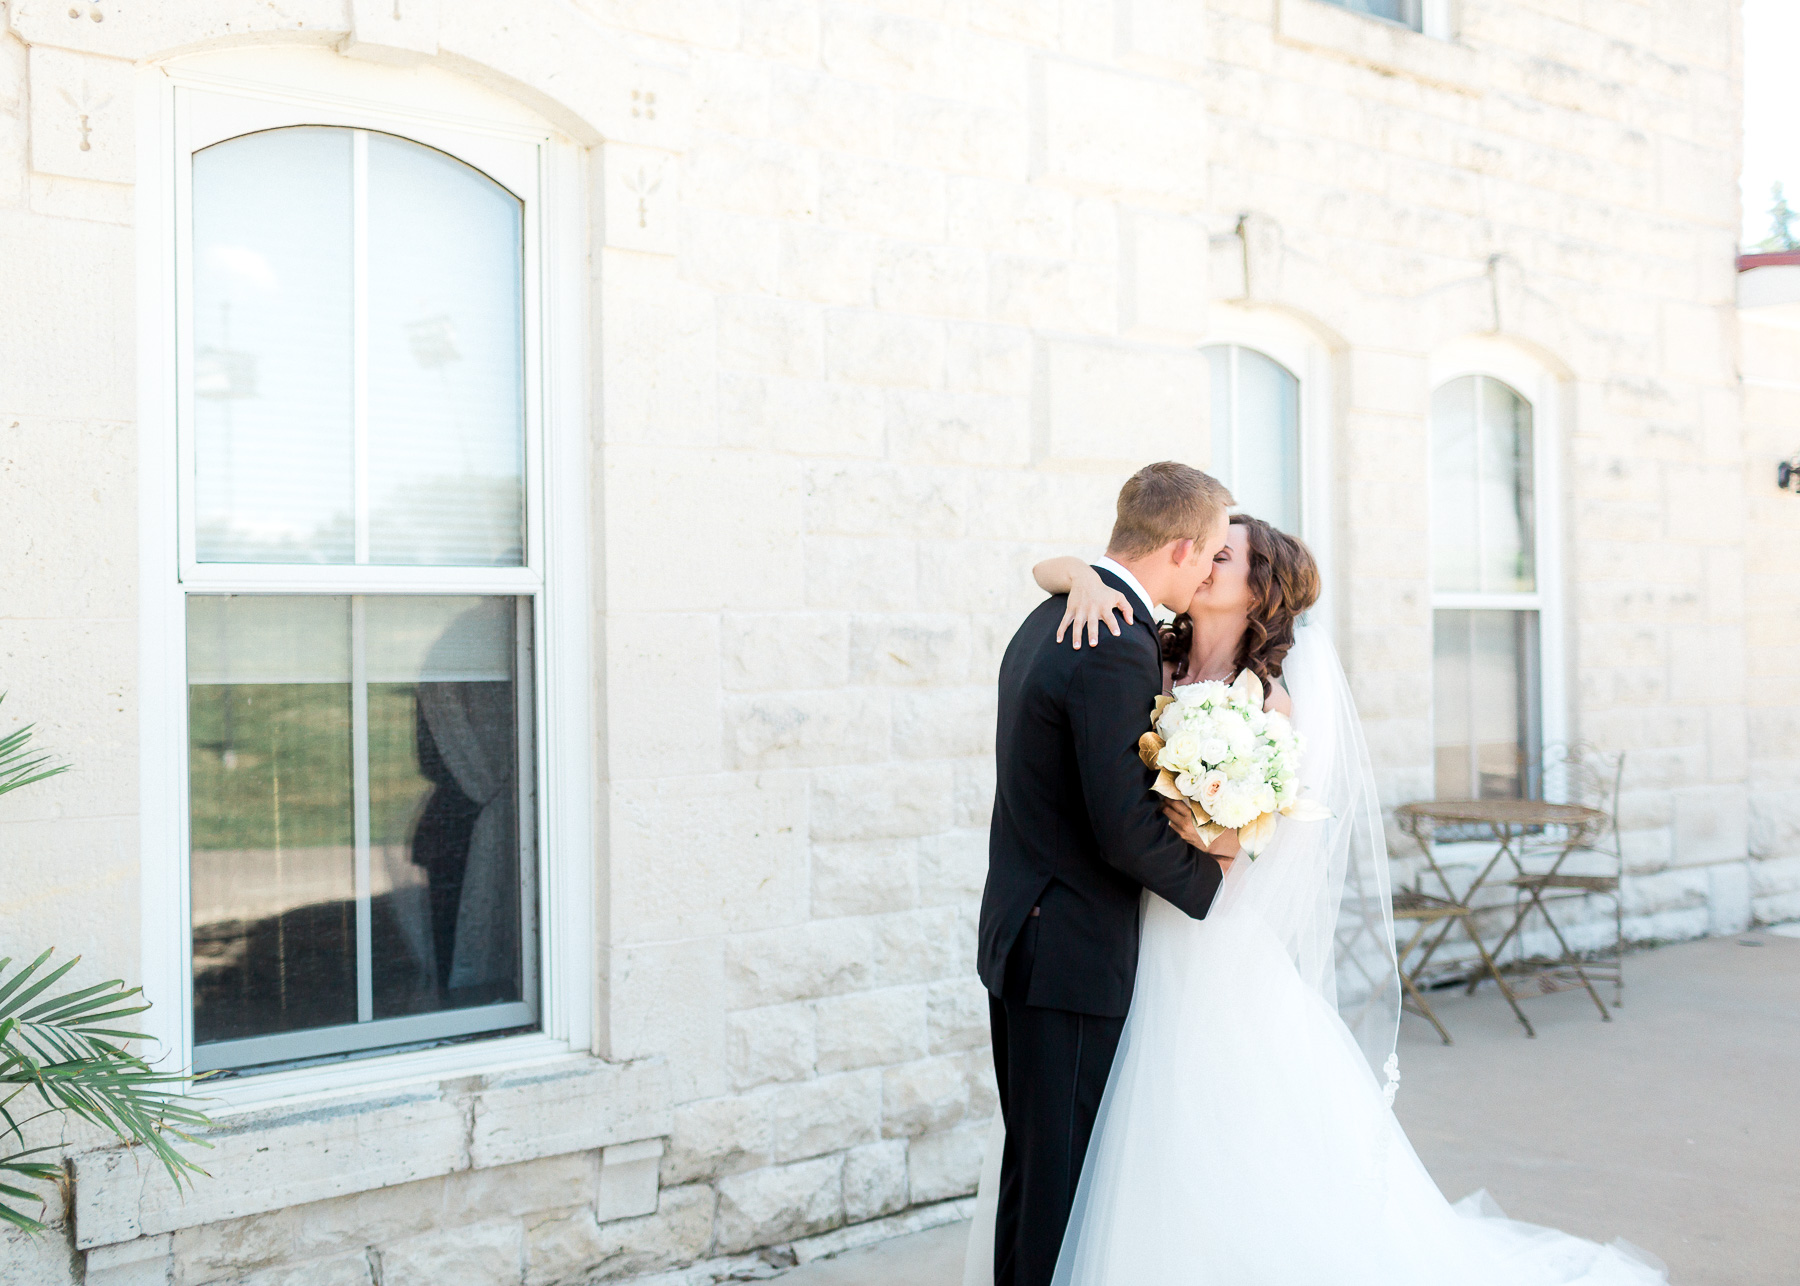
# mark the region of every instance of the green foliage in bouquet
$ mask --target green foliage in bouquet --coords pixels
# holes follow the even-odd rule
[[[81,958],[48,967],[53,950],[46,950],[31,962],[15,969],[11,958],[0,958],[0,1145],[25,1143],[23,1128],[42,1117],[71,1114],[149,1149],[179,1187],[205,1172],[178,1151],[172,1138],[207,1147],[188,1132],[210,1123],[183,1092],[187,1077],[157,1071],[125,1048],[126,1042],[149,1038],[119,1025],[150,1008],[138,989],[113,980],[70,991],[56,987]],[[0,1153],[0,1220],[35,1233],[46,1225],[26,1212],[26,1203],[42,1208],[42,1197],[18,1182],[59,1183],[65,1174],[60,1164],[40,1158],[56,1144]],[[30,752],[30,725],[0,738],[0,796],[67,770],[67,765],[52,765],[50,756]]]

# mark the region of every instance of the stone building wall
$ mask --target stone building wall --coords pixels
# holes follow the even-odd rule
[[[93,1283],[557,1282],[658,1271],[792,1242],[800,1254],[954,1215],[972,1187],[994,1101],[983,994],[970,975],[991,780],[992,677],[1041,555],[1097,551],[1121,477],[1148,458],[1206,459],[1207,340],[1270,328],[1315,355],[1333,476],[1326,530],[1336,629],[1390,804],[1429,793],[1431,768],[1425,423],[1435,362],[1459,345],[1540,370],[1560,410],[1569,729],[1628,755],[1629,931],[1676,939],[1795,911],[1800,873],[1791,820],[1792,718],[1751,695],[1788,681],[1792,609],[1767,569],[1796,538],[1762,465],[1783,410],[1754,388],[1746,438],[1733,290],[1739,66],[1736,4],[1462,2],[1456,42],[1427,39],[1311,0],[890,0],[583,0],[407,0],[403,23],[363,0],[204,0],[158,8],[11,0],[0,45],[0,466],[5,489],[2,709],[79,767],[0,806],[0,911],[8,932],[86,952],[97,976],[138,976],[137,455],[133,76],[168,56],[268,42],[439,67],[525,103],[589,151],[593,495],[597,1032],[591,1056],[231,1114],[185,1204],[137,1159],[72,1136],[74,1188],[54,1239],[0,1241],[4,1281]]]

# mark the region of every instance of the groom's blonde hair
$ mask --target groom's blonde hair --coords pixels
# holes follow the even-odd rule
[[[1164,461],[1145,466],[1127,480],[1118,495],[1116,520],[1107,551],[1110,556],[1126,559],[1140,558],[1177,539],[1200,539],[1210,532],[1235,501],[1226,487],[1210,474],[1178,462]]]

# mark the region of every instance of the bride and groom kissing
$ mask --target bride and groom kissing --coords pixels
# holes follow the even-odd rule
[[[1107,555],[1091,568],[1072,557],[1041,562],[1033,573],[1050,597],[1026,618],[1004,653],[999,676],[996,789],[978,941],[978,972],[988,992],[999,1105],[971,1232],[964,1286],[1641,1286],[1666,1280],[1660,1267],[1621,1241],[1606,1246],[1503,1218],[1482,1193],[1451,1206],[1427,1174],[1392,1114],[1400,992],[1383,826],[1367,750],[1345,676],[1322,626],[1301,624],[1322,583],[1303,542],[1231,507],[1233,499],[1217,479],[1187,465],[1164,461],[1141,469],[1122,487]],[[1299,736],[1299,788],[1317,807],[1282,819],[1251,861],[1234,831],[1200,827],[1186,803],[1157,796],[1139,746],[1163,695],[1179,685],[1231,682],[1247,670]]]

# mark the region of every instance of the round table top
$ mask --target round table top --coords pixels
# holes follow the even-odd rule
[[[1596,809],[1580,805],[1560,804],[1537,800],[1509,799],[1419,801],[1398,806],[1396,813],[1399,817],[1449,823],[1478,823],[1532,825],[1589,825],[1606,820],[1606,814]]]

